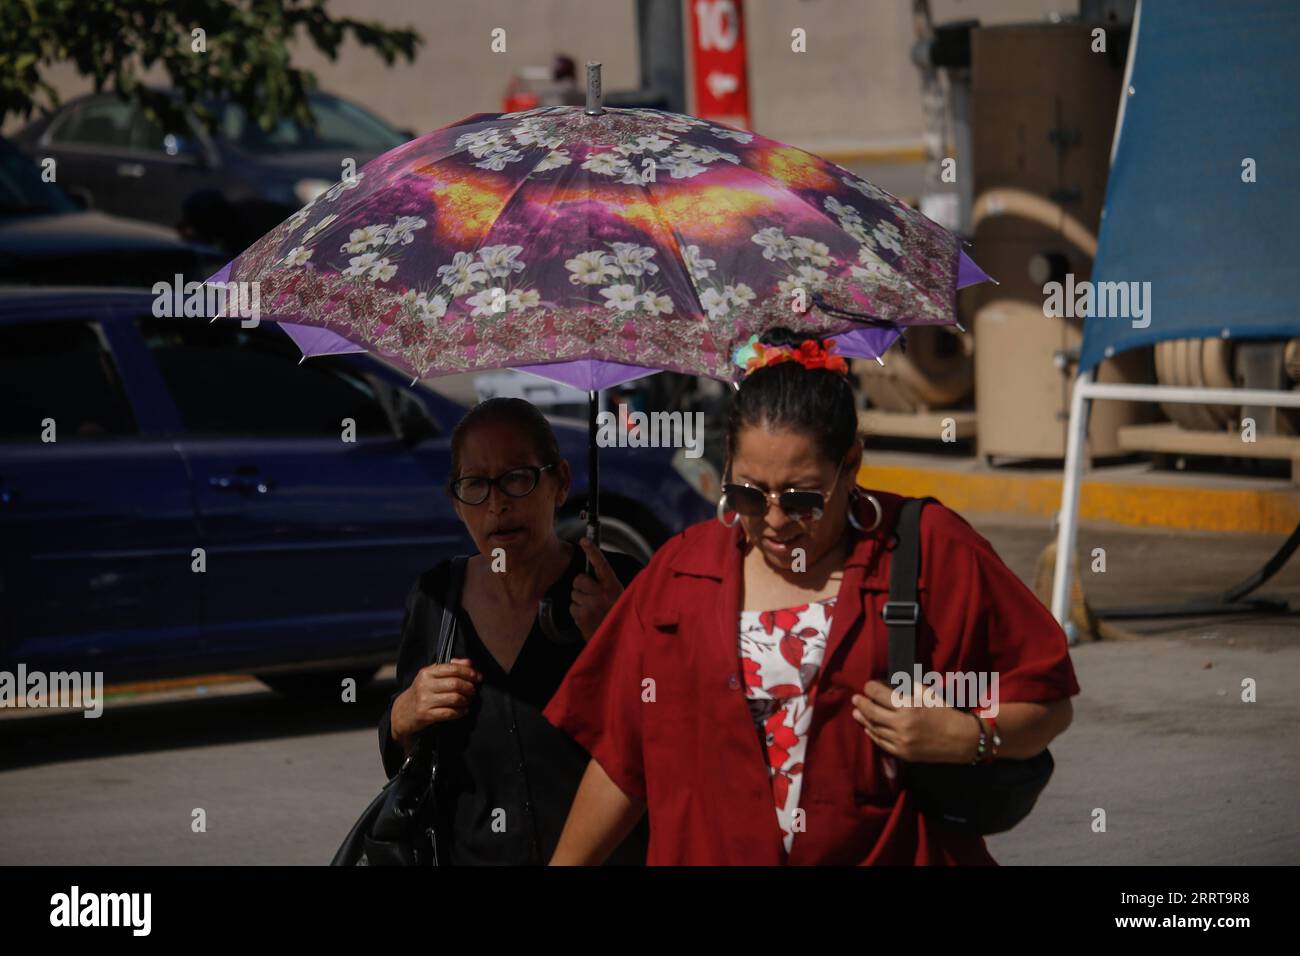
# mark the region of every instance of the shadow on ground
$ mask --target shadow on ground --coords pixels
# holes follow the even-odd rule
[[[395,687],[393,680],[375,680],[359,690],[356,703],[291,700],[269,690],[252,690],[208,696],[197,692],[182,699],[107,701],[100,718],[87,718],[75,712],[0,720],[0,771],[68,761],[328,733],[375,727]]]

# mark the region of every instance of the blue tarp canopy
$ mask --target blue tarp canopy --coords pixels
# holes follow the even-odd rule
[[[1092,282],[1151,283],[1148,316],[1101,317],[1095,305],[1085,323],[1079,371],[1091,369],[1107,355],[1168,339],[1209,337],[1254,338],[1300,336],[1300,104],[1300,0],[1144,0],[1140,4],[1117,145],[1110,174]],[[1254,161],[1254,182],[1243,181],[1248,159]]]

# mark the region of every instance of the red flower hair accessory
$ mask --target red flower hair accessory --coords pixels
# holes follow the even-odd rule
[[[747,375],[760,368],[791,360],[809,369],[823,369],[840,374],[848,375],[848,366],[845,358],[834,353],[838,344],[833,340],[827,340],[823,343],[811,338],[805,339],[796,347],[787,345],[771,346],[759,342],[756,335],[742,352],[746,353],[744,366]]]

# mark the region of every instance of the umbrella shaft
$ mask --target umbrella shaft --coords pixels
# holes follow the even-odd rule
[[[597,440],[598,392],[594,390],[589,390],[588,424],[589,428],[587,514],[587,538],[599,547],[600,542],[599,527],[599,461]],[[592,574],[591,562],[587,561],[586,573]]]

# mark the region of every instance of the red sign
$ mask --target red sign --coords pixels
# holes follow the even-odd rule
[[[694,114],[700,117],[748,129],[750,125],[745,47],[743,25],[743,0],[684,0],[691,25],[691,48],[694,82]]]

